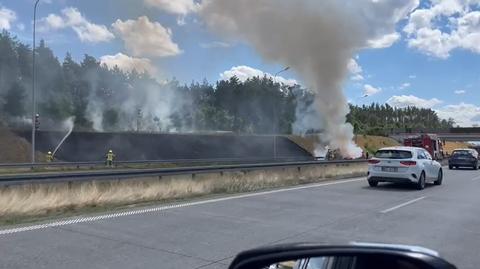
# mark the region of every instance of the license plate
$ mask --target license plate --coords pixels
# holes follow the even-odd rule
[[[385,172],[398,172],[398,168],[394,167],[382,167],[382,171]]]

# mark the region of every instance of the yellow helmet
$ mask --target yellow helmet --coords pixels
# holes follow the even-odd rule
[[[113,153],[113,151],[111,150],[109,150],[109,153]]]

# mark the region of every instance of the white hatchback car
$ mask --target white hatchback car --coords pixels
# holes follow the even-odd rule
[[[441,164],[437,161],[433,160],[429,152],[422,148],[410,147],[389,147],[378,150],[373,158],[368,161],[369,165],[368,170],[368,182],[371,187],[377,186],[379,182],[408,183],[414,183],[419,190],[424,189],[426,183],[433,183],[436,185],[441,185],[443,178],[443,172]]]

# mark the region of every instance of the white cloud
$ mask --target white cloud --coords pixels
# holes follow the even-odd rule
[[[24,31],[25,29],[25,25],[23,23],[19,23],[16,25],[17,27],[20,31]]]
[[[156,68],[152,64],[150,60],[145,58],[136,58],[120,53],[115,54],[117,55],[105,55],[99,58],[101,63],[106,65],[110,68],[117,66],[120,70],[128,72],[135,70],[140,73],[146,72],[153,76],[156,72]]]
[[[407,83],[403,83],[399,88],[401,90],[403,90],[410,87],[412,85],[410,83],[406,82]]]
[[[410,16],[408,23],[403,30],[408,35],[408,45],[426,54],[440,58],[448,58],[452,50],[460,48],[468,50],[476,53],[480,53],[480,11],[473,9],[480,4],[479,0],[468,0],[464,1],[452,0],[447,1],[431,1],[433,4],[425,8],[415,10]]]
[[[480,124],[480,107],[472,104],[461,103],[456,105],[448,105],[435,110],[439,116],[439,117],[444,119],[453,118],[458,125],[463,126],[471,126],[474,124]]]
[[[177,23],[179,26],[183,26],[186,25],[186,18],[183,16],[179,16],[177,19]]]
[[[431,108],[444,102],[436,98],[428,99],[424,99],[411,95],[401,95],[399,96],[393,96],[387,100],[387,103],[392,106],[402,108],[412,106],[423,108]]]
[[[231,44],[229,43],[218,41],[215,41],[207,43],[202,43],[201,42],[200,47],[205,49],[216,48],[226,48],[231,47]]]
[[[14,22],[17,18],[16,13],[8,8],[0,7],[0,29],[10,30],[12,22]]]
[[[363,70],[362,68],[355,59],[351,58],[347,66],[348,70],[351,75],[351,77],[350,79],[354,81],[359,81],[364,79],[363,74]]]
[[[144,0],[145,3],[149,6],[155,7],[166,12],[178,15],[187,15],[188,13],[195,12],[198,10],[199,4],[195,3],[194,0]]]
[[[41,20],[40,30],[44,31],[48,31],[50,29],[56,30],[57,29],[61,29],[67,27],[66,23],[62,17],[55,14],[49,14],[48,16]]]
[[[262,71],[248,66],[236,66],[220,74],[220,80],[227,80],[235,76],[241,81],[245,81],[249,78],[258,77],[263,77],[265,76],[273,79],[277,82],[289,86],[293,86],[299,84],[296,80],[292,79],[287,79],[283,77],[279,76],[274,78],[274,75]]]
[[[396,32],[396,25],[401,21],[407,18],[407,17],[414,9],[418,7],[420,0],[367,0],[365,1],[353,1],[362,3],[362,8],[359,9],[363,16],[367,17],[369,22],[368,29],[373,32],[369,33],[371,37],[365,46],[372,48],[388,48],[401,38],[400,34]]]
[[[61,10],[61,16],[54,14],[50,14],[46,17],[40,20],[39,30],[44,31],[56,30],[63,29],[69,27],[73,29],[79,38],[83,42],[95,43],[102,42],[106,42],[111,40],[115,37],[108,29],[105,25],[101,25],[92,23],[85,18],[76,8],[71,7]]]
[[[354,81],[360,81],[364,80],[364,79],[363,75],[359,74],[357,74],[350,77],[350,79]]]
[[[141,56],[164,57],[177,55],[181,53],[181,51],[176,43],[172,42],[172,33],[170,29],[163,27],[159,22],[151,22],[146,16],[142,16],[135,20],[128,20],[124,21],[118,20],[114,23],[112,25],[115,31],[124,41],[126,49],[135,56]]]
[[[465,90],[455,90],[454,93],[458,95],[463,94],[467,93],[466,92]]]
[[[352,74],[356,74],[364,72],[363,71],[362,67],[358,64],[356,60],[352,58],[353,59],[350,59],[347,68],[348,66],[348,71]]]
[[[415,75],[409,75],[409,79],[414,79],[418,76]]]
[[[391,46],[401,38],[400,34],[396,32],[388,34],[387,34],[375,39],[369,40],[367,44],[368,44],[368,47],[376,49],[385,48],[387,48]]]
[[[363,95],[366,96],[372,96],[381,92],[382,90],[381,88],[377,88],[372,86],[373,85],[365,84],[363,90]]]

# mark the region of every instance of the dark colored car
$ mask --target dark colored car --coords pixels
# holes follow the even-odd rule
[[[455,150],[449,159],[448,166],[449,164],[449,169],[459,168],[462,167],[470,167],[476,170],[479,168],[479,161],[477,156],[470,150]]]

